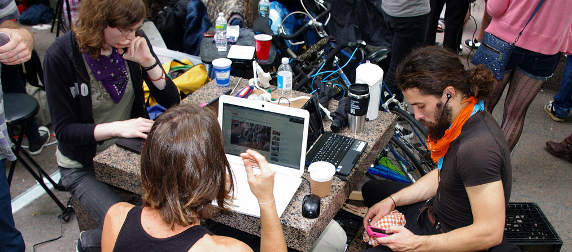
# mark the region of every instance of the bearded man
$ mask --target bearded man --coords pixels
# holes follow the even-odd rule
[[[397,69],[397,82],[407,101],[413,108],[416,119],[422,122],[429,130],[428,146],[432,153],[431,157],[438,167],[411,185],[393,181],[368,181],[362,188],[364,203],[370,207],[363,221],[364,228],[396,209],[406,216],[406,225],[390,227],[386,231],[390,236],[375,238],[381,245],[367,251],[477,251],[491,249],[488,251],[504,251],[519,250],[515,245],[507,243],[503,236],[505,221],[505,211],[511,192],[512,172],[508,145],[499,126],[491,115],[484,110],[483,100],[489,93],[495,81],[491,72],[481,65],[467,73],[456,55],[439,47],[432,46],[415,50],[401,62]]]

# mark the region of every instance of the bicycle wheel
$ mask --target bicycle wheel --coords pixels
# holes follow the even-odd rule
[[[382,151],[375,162],[375,166],[368,170],[369,173],[397,181],[406,182],[401,180],[406,180],[411,183],[417,182],[416,181],[423,176],[419,172],[421,164],[413,154],[408,147],[395,136],[393,136],[390,141]]]
[[[428,150],[426,142],[427,136],[427,129],[408,112],[405,111],[396,106],[390,106],[389,111],[397,116],[395,132],[395,136],[405,145],[420,163],[419,174],[424,175],[436,168],[436,165],[431,158],[431,152]]]

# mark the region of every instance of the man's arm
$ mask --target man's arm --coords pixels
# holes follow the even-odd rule
[[[387,198],[377,203],[369,209],[363,221],[364,229],[371,223],[374,223],[394,209],[397,206],[408,205],[429,199],[435,195],[437,190],[439,177],[438,170],[435,169],[424,176],[415,183],[390,196],[392,198]]]
[[[416,236],[408,230],[403,227],[393,227],[386,230],[393,235],[376,239],[381,243],[396,251],[477,251],[484,250],[497,245],[501,243],[504,231],[505,215],[505,203],[503,186],[501,181],[497,181],[481,185],[466,188],[467,193],[470,201],[473,217],[473,224],[443,234],[426,236]]]
[[[28,61],[31,57],[31,53],[34,46],[33,38],[31,34],[27,29],[22,27],[13,21],[11,20],[6,20],[0,24],[0,32],[4,32],[10,35],[11,41],[4,45],[0,47],[0,60],[3,64],[12,65],[19,64]]]

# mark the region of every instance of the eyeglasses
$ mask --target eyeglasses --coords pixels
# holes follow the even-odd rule
[[[123,36],[127,36],[134,32],[138,32],[142,29],[143,25],[142,23],[140,26],[135,29],[121,29],[117,27],[116,29],[120,31],[121,32]]]

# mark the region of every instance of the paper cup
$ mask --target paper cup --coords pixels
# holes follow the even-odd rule
[[[9,42],[11,39],[9,35],[10,34],[8,34],[4,32],[0,32],[0,46],[2,46]]]
[[[313,162],[308,168],[309,173],[310,171],[310,180],[311,192],[316,195],[322,198],[329,195],[331,188],[333,176],[335,175],[336,170],[333,164],[323,161]]]
[[[254,36],[255,40],[256,54],[257,59],[262,60],[266,60],[268,59],[271,42],[272,36],[265,34],[259,34]]]
[[[213,59],[212,65],[213,64],[214,73],[216,81],[217,86],[221,87],[225,87],[229,86],[230,74],[230,70],[232,62],[230,59],[224,58],[219,58],[214,60]]]

